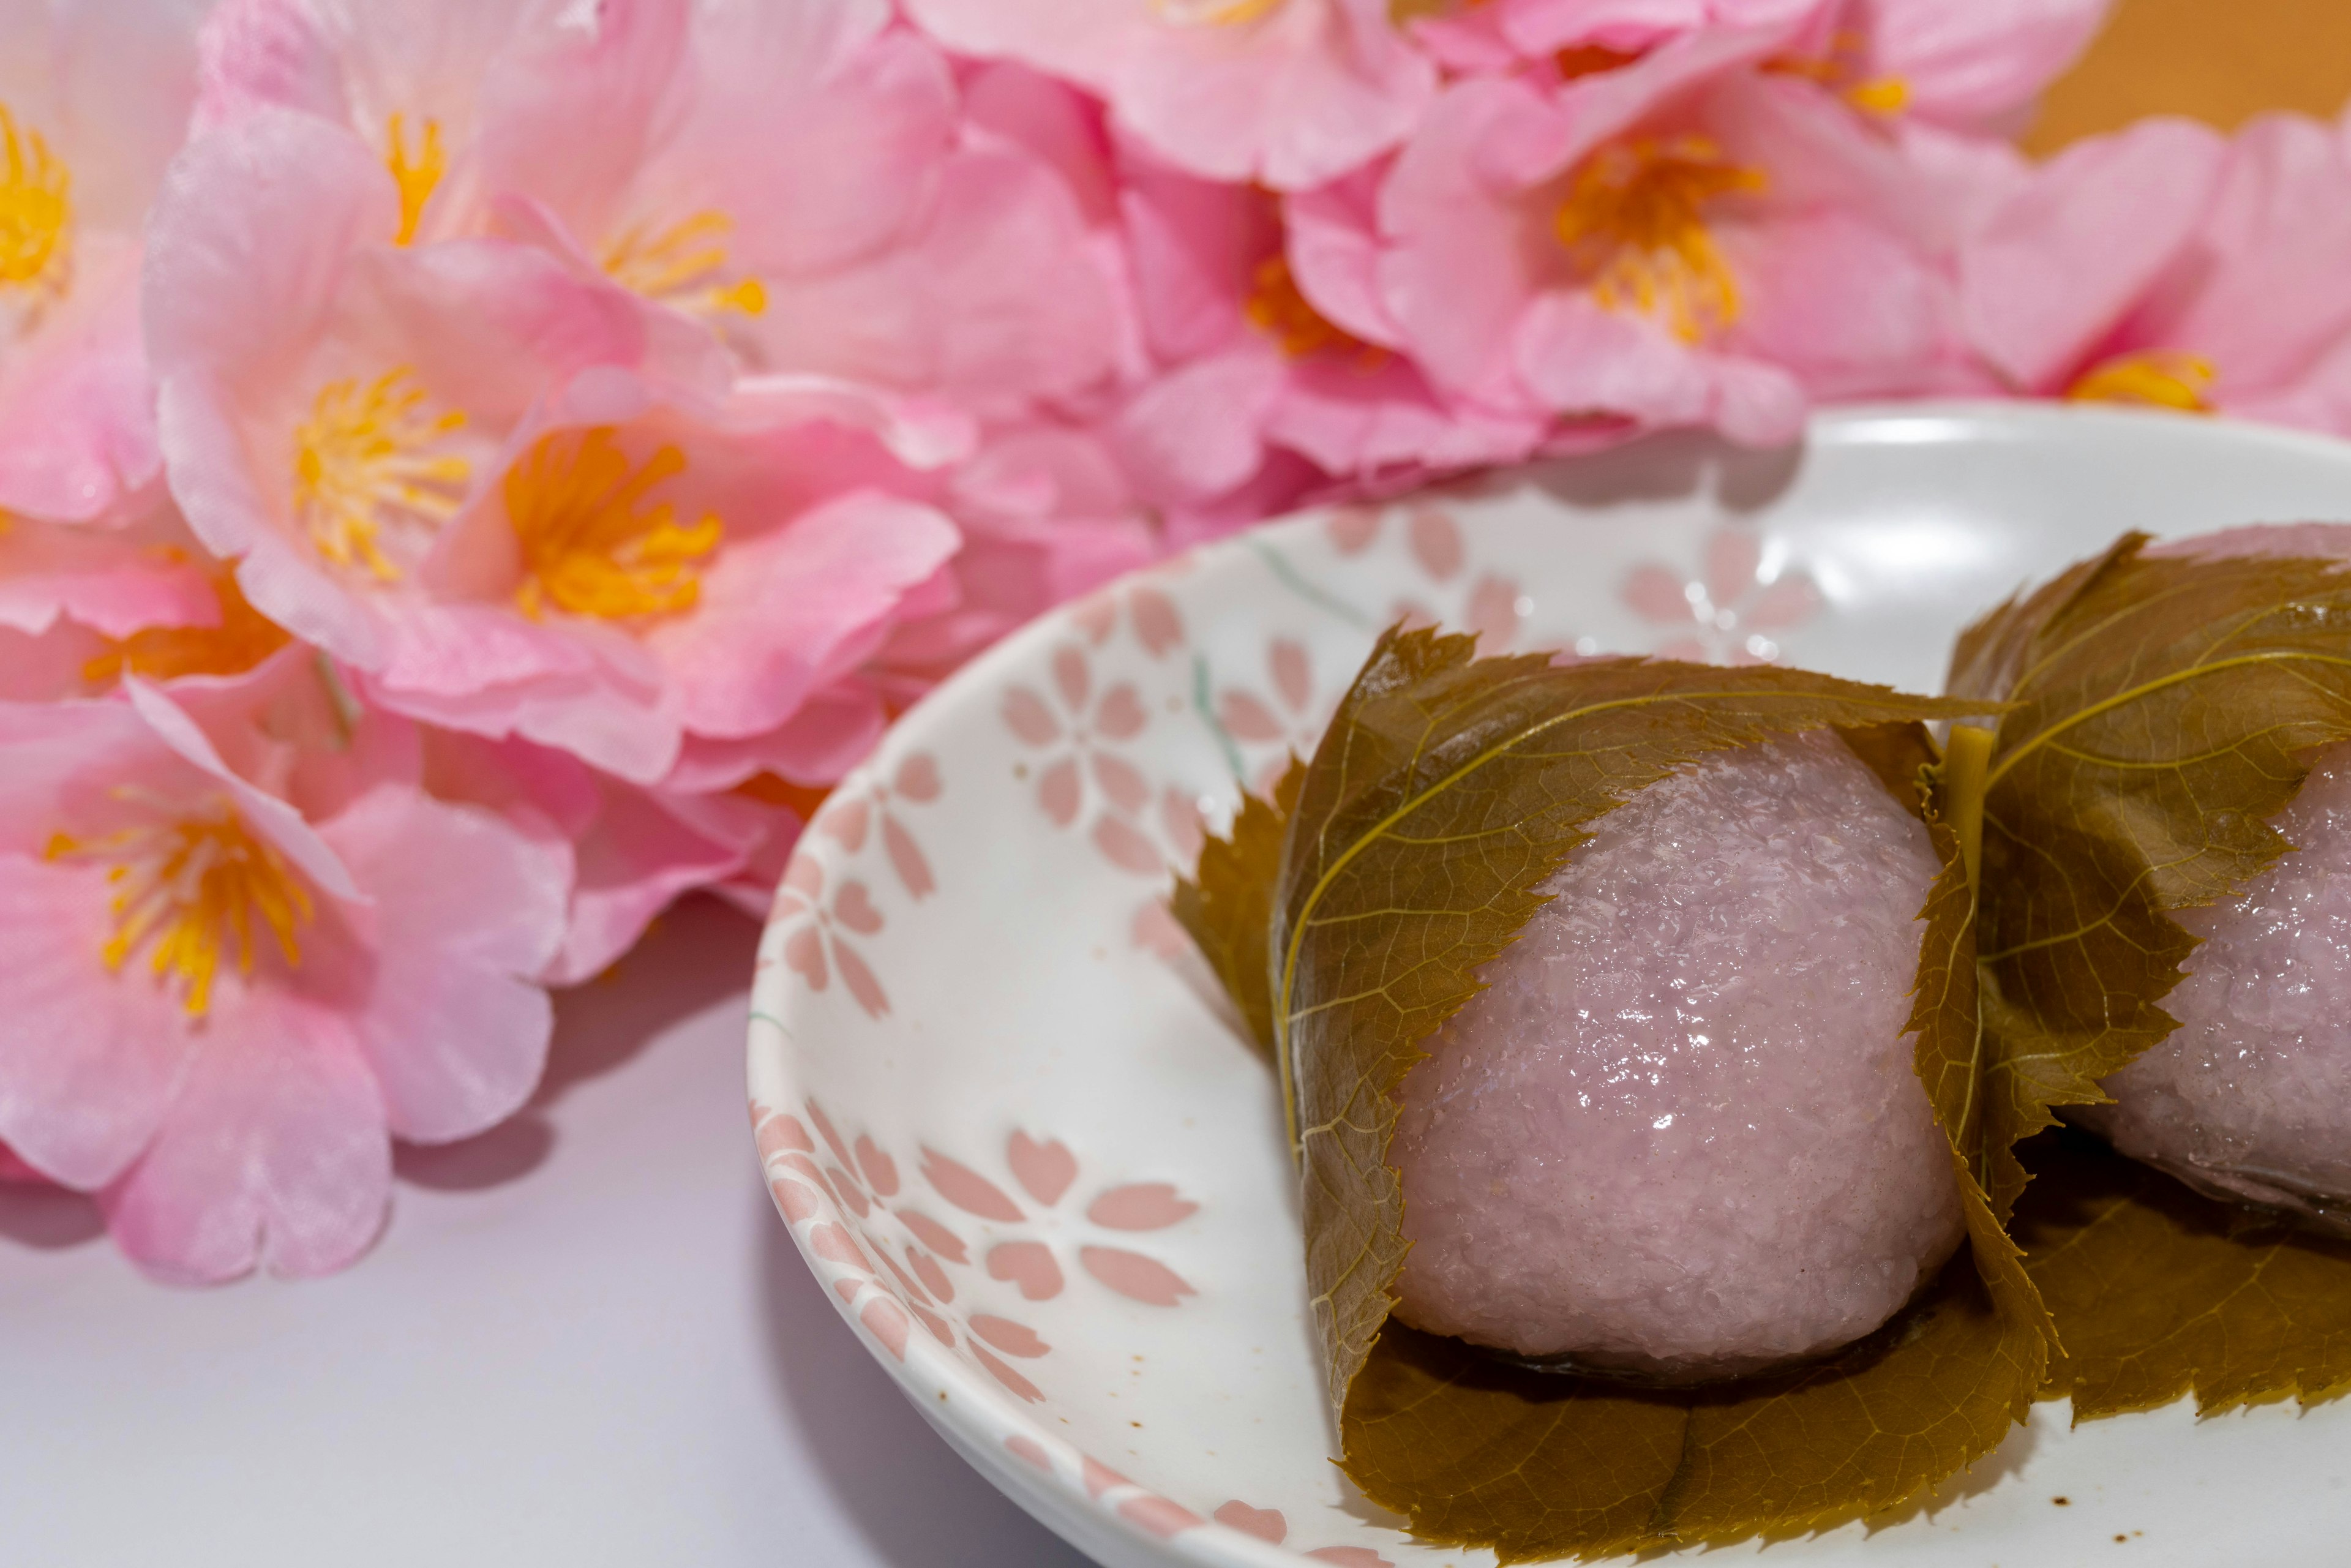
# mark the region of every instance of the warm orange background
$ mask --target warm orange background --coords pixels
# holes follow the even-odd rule
[[[2081,136],[2115,129],[2148,113],[2187,113],[2228,130],[2262,109],[2287,109],[2332,117],[2351,95],[2351,0],[2121,0],[2101,37],[2073,72],[2052,86],[2023,142],[2033,152],[2048,152]]]

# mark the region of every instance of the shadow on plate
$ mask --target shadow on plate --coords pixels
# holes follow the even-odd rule
[[[555,1031],[545,1077],[523,1111],[479,1136],[441,1145],[396,1145],[393,1169],[400,1179],[431,1190],[477,1191],[515,1180],[536,1169],[552,1153],[557,1133],[543,1112],[571,1087],[619,1068],[670,1027],[745,988],[755,963],[758,925],[717,898],[692,895],[659,917],[636,946],[599,977],[555,993]]]
[[[828,1486],[881,1559],[897,1568],[1087,1568],[1090,1560],[1051,1533],[961,1459],[929,1427],[839,1316],[761,1193],[758,1205],[760,1281],[768,1373],[778,1401],[805,1435],[806,1444]]]

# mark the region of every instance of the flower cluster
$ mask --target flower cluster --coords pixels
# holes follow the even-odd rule
[[[89,1190],[139,1266],[178,1281],[337,1269],[366,1249],[388,1211],[391,1141],[465,1138],[517,1109],[546,1060],[550,988],[597,974],[687,889],[763,902],[810,805],[867,750],[894,709],[1023,618],[1134,566],[1290,506],[1687,425],[1755,444],[1793,439],[1813,401],[1952,392],[2110,397],[2351,430],[2351,154],[2335,128],[2277,117],[2231,139],[2161,120],[2031,166],[2000,137],[2097,26],[2095,0],[8,0],[0,21],[0,1173]]]

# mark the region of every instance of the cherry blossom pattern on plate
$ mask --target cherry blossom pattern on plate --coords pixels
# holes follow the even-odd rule
[[[771,1196],[788,1223],[806,1226],[805,1245],[812,1256],[836,1267],[832,1287],[852,1316],[902,1363],[912,1328],[916,1323],[944,1348],[967,1360],[1024,1402],[1040,1402],[1044,1393],[1005,1358],[1040,1359],[1052,1348],[1024,1322],[956,1303],[956,1290],[941,1261],[967,1266],[970,1254],[953,1232],[910,1204],[891,1205],[903,1193],[899,1164],[864,1134],[850,1145],[813,1097],[803,1103],[809,1120],[753,1103],[755,1134],[768,1176]]]
[[[1107,588],[1072,607],[1069,616],[1095,649],[1109,642],[1123,614],[1137,644],[1155,661],[1181,649],[1186,642],[1186,627],[1175,601],[1147,580],[1123,587]]]
[[[870,937],[878,934],[886,923],[864,883],[855,878],[834,878],[829,892],[827,871],[804,845],[790,860],[778,893],[773,921],[785,931],[780,948],[781,962],[816,992],[825,992],[836,972],[852,997],[869,1016],[878,1019],[890,1010],[886,994],[872,968],[850,939],[851,936]]]
[[[1257,1509],[1237,1498],[1218,1506],[1213,1516],[1217,1523],[1277,1545],[1286,1543],[1289,1533],[1289,1524],[1280,1509]],[[1344,1568],[1395,1568],[1395,1564],[1374,1550],[1358,1546],[1330,1546],[1304,1551],[1304,1555],[1312,1560],[1340,1564]]]
[[[852,855],[862,852],[871,835],[875,833],[896,877],[910,897],[919,900],[935,891],[936,885],[929,860],[900,815],[900,809],[930,805],[940,799],[943,786],[936,761],[928,752],[914,752],[902,760],[886,782],[877,776],[850,796],[834,795],[820,814],[818,828]]]
[[[1619,591],[1620,601],[1659,631],[1660,643],[1652,650],[1658,657],[1734,664],[1770,664],[1782,652],[1776,636],[1808,623],[1824,607],[1824,599],[1810,575],[1771,559],[1754,528],[1729,525],[1716,528],[1702,545],[1702,567],[1696,577],[1661,562],[1645,562],[1632,569]]]
[[[1054,1299],[1068,1287],[1064,1258],[1101,1285],[1129,1300],[1156,1307],[1174,1307],[1197,1291],[1165,1263],[1116,1242],[1178,1225],[1199,1207],[1165,1182],[1126,1183],[1100,1189],[1081,1208],[1063,1209],[1062,1201],[1077,1185],[1080,1170],[1076,1155],[1058,1138],[1040,1142],[1018,1130],[1008,1138],[1004,1165],[1036,1210],[1026,1210],[1001,1186],[970,1166],[926,1146],[923,1152],[922,1176],[948,1204],[991,1227],[992,1241],[981,1261],[989,1278],[1011,1284],[1029,1302]]]
[[[1050,657],[1050,697],[1028,684],[1015,684],[1004,693],[1000,712],[1008,728],[1023,745],[1039,754],[1034,770],[1038,805],[1057,828],[1070,829],[1086,816],[1090,794],[1099,805],[1087,830],[1088,839],[1111,864],[1135,874],[1157,878],[1165,869],[1161,852],[1137,822],[1153,795],[1149,781],[1119,747],[1137,738],[1150,720],[1143,699],[1133,682],[1115,681],[1098,692],[1087,650],[1075,644],[1063,644]]]
[[[1218,694],[1215,706],[1215,723],[1234,743],[1252,748],[1273,747],[1259,763],[1247,782],[1253,793],[1267,795],[1286,768],[1290,756],[1311,757],[1337,704],[1316,704],[1312,659],[1306,646],[1291,638],[1276,636],[1268,644],[1265,662],[1268,683],[1264,696],[1244,686],[1228,686]]]
[[[1015,1434],[1005,1438],[1005,1448],[1019,1458],[1065,1487],[1075,1483],[1092,1501],[1163,1540],[1206,1523],[1196,1513],[1134,1482],[1116,1470],[1062,1444],[1054,1445],[1068,1450],[1068,1464],[1074,1466],[1075,1475],[1065,1473],[1065,1463],[1058,1463],[1045,1442],[1026,1434]]]

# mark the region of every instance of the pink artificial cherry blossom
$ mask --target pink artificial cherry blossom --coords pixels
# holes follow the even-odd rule
[[[14,1026],[0,1037],[0,1135],[31,1166],[62,1184],[96,1191],[119,1246],[149,1273],[187,1282],[228,1279],[263,1262],[282,1274],[322,1273],[350,1262],[381,1228],[390,1192],[390,1135],[427,1142],[469,1136],[515,1111],[538,1079],[552,1021],[547,998],[533,981],[559,941],[571,860],[563,847],[533,842],[486,810],[439,801],[416,788],[415,733],[400,721],[347,714],[307,652],[291,648],[242,677],[183,682],[178,700],[134,679],[121,699],[0,706],[11,767],[0,783],[0,936],[11,955],[0,992]]]
[[[917,23],[952,49],[983,57],[1008,57],[1067,78],[1102,95],[1117,121],[1176,165],[1206,178],[1301,190],[1335,178],[1400,141],[1426,104],[1436,81],[1433,67],[1396,32],[1383,0],[913,0],[908,8]]]
[[[139,330],[138,275],[141,225],[165,165],[183,136],[195,88],[194,31],[202,0],[101,0],[69,5],[13,0],[0,7],[0,511],[48,520],[108,521],[155,480],[159,463],[148,370]]]

